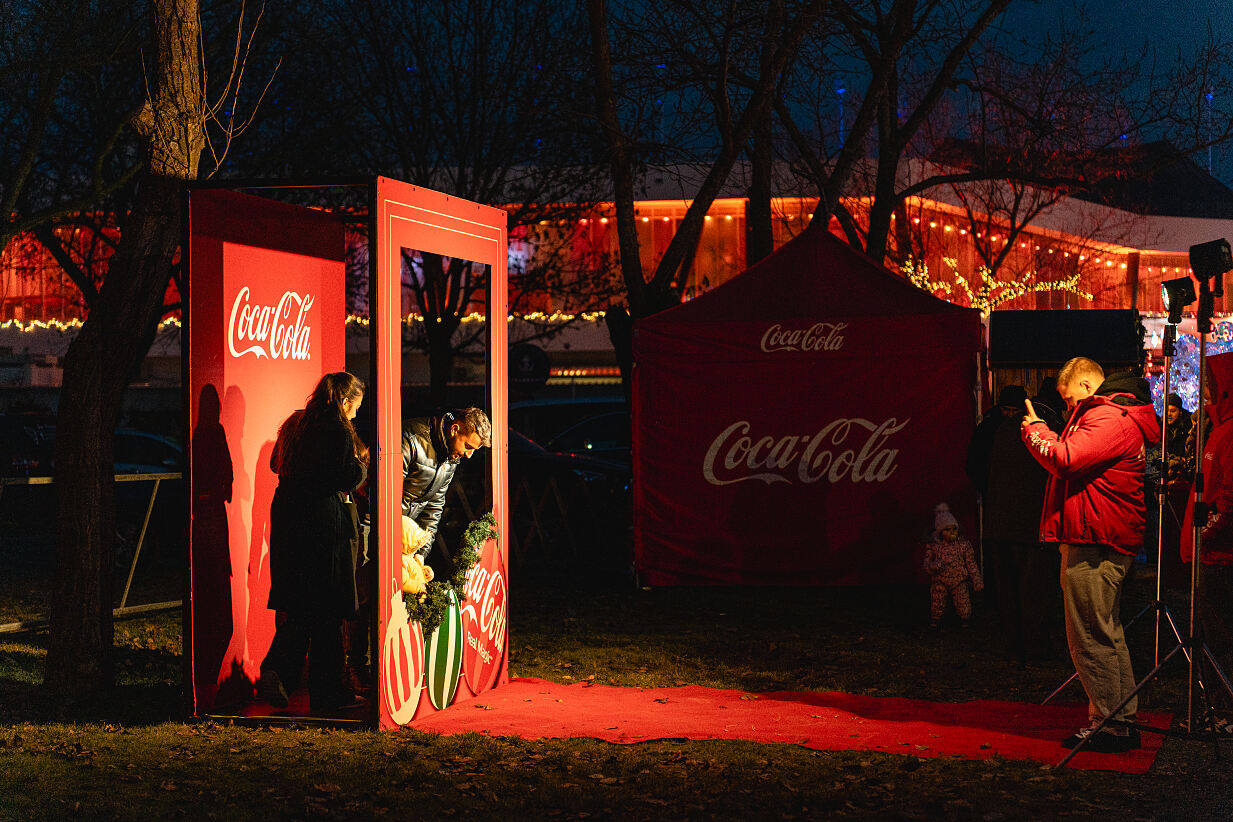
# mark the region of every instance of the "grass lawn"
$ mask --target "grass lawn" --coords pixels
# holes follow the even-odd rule
[[[1152,772],[1142,776],[1055,769],[1032,762],[918,757],[867,752],[834,753],[738,741],[660,741],[618,746],[587,739],[561,741],[345,731],[308,727],[257,728],[183,721],[180,712],[180,628],[176,617],[160,616],[117,623],[117,692],[104,708],[84,709],[71,723],[47,721],[37,701],[46,637],[39,633],[0,636],[0,819],[297,819],[301,818],[702,819],[1208,820],[1233,820],[1233,771],[1210,742],[1169,738]],[[609,589],[516,577],[511,584],[510,675],[643,686],[690,684],[753,690],[827,690],[950,701],[984,698],[1038,702],[1072,672],[1063,657],[1024,667],[1009,658],[985,608],[968,631],[925,632],[926,593],[921,589]],[[0,580],[0,624],[46,607],[45,588],[14,582]],[[1148,689],[1142,707],[1185,714],[1185,667],[1178,665]],[[1127,617],[1154,596],[1154,580],[1142,576],[1128,584]],[[1151,628],[1145,624],[1131,633],[1140,675],[1150,668]],[[1172,613],[1185,620],[1185,601],[1176,601]],[[1065,698],[1082,698],[1076,685]]]

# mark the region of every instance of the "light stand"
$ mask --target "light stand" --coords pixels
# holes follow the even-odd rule
[[[1142,731],[1195,738],[1203,735],[1218,739],[1210,730],[1210,700],[1204,690],[1204,700],[1209,704],[1204,729],[1197,729],[1195,721],[1195,688],[1203,688],[1196,660],[1197,654],[1203,656],[1228,694],[1233,698],[1233,686],[1206,645],[1199,639],[1197,618],[1201,601],[1201,530],[1207,523],[1208,508],[1203,501],[1202,457],[1204,444],[1204,403],[1200,401],[1196,420],[1195,473],[1194,483],[1195,499],[1193,514],[1193,546],[1190,611],[1188,635],[1171,650],[1093,730],[1063,757],[1057,767],[1063,767],[1110,723],[1127,724],[1112,719],[1143,690],[1180,651],[1188,659],[1187,722],[1183,733],[1141,725],[1133,725]],[[1200,392],[1206,383],[1206,345],[1214,307],[1214,297],[1223,294],[1222,276],[1233,267],[1228,241],[1218,240],[1190,247],[1191,267],[1200,285],[1197,329],[1199,338],[1199,378]],[[1216,280],[1216,287],[1214,291],[1207,280]],[[1157,592],[1159,599],[1160,587],[1158,574]]]
[[[1168,498],[1168,400],[1171,388],[1171,368],[1175,350],[1177,327],[1181,320],[1183,308],[1195,301],[1196,297],[1193,282],[1189,276],[1162,282],[1161,289],[1163,303],[1168,315],[1162,346],[1164,362],[1164,374],[1162,396],[1160,460],[1160,480],[1157,489],[1158,518],[1157,523],[1157,578],[1155,602],[1131,619],[1127,626],[1132,626],[1147,610],[1154,610],[1156,619],[1155,629],[1154,664],[1160,664],[1161,614],[1165,617],[1177,643],[1182,644],[1183,640],[1173,617],[1163,599],[1164,545],[1164,527]]]

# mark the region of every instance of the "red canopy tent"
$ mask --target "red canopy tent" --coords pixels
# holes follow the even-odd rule
[[[808,230],[771,256],[706,295],[639,321],[635,327],[633,416],[635,563],[643,584],[842,585],[920,581],[918,558],[937,503],[947,501],[969,535],[976,528],[975,493],[962,468],[974,423],[981,333],[979,312],[952,305],[923,292],[825,231]]]

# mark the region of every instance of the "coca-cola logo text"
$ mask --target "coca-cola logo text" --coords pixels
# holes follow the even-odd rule
[[[844,339],[841,333],[848,323],[829,323],[819,322],[806,329],[784,329],[777,323],[770,326],[763,335],[761,341],[761,349],[765,352],[790,351],[812,352],[823,351],[837,351],[843,347]]]
[[[506,587],[503,574],[498,570],[476,567],[469,576],[463,592],[468,601],[462,608],[463,618],[469,618],[478,628],[478,636],[472,635],[467,636],[467,643],[483,660],[485,664],[491,664],[494,654],[498,656],[503,652],[506,629]]]
[[[311,295],[302,295],[292,291],[285,292],[276,305],[254,305],[249,303],[250,289],[245,285],[237,294],[231,310],[228,331],[228,343],[231,356],[238,358],[246,354],[252,354],[257,358],[305,360],[310,357],[311,327],[307,323],[307,314],[316,299]]]
[[[888,446],[889,439],[905,428],[911,418],[900,421],[892,417],[878,424],[862,418],[840,418],[830,422],[812,435],[751,436],[751,422],[743,420],[731,424],[715,437],[706,453],[702,468],[705,479],[713,485],[727,485],[749,480],[759,480],[768,484],[798,481],[809,484],[825,480],[833,484],[845,479],[855,482],[884,482],[894,473],[899,450]]]

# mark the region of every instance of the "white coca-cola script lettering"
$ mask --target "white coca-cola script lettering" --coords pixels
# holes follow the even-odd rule
[[[463,617],[468,617],[477,624],[480,635],[486,637],[491,647],[498,655],[503,651],[506,626],[506,588],[503,574],[499,570],[493,571],[478,566],[471,572],[463,591],[468,601],[462,608]]]
[[[245,285],[237,294],[231,310],[228,331],[228,343],[231,356],[238,358],[246,354],[252,354],[259,359],[263,357],[274,359],[308,359],[310,355],[311,327],[305,321],[315,299],[312,295],[302,295],[292,291],[285,292],[276,305],[253,305],[249,303],[250,289]]]
[[[812,435],[751,436],[751,422],[743,420],[731,424],[715,437],[706,453],[702,468],[705,479],[713,485],[727,485],[749,480],[759,480],[768,484],[797,481],[807,484],[825,480],[833,484],[846,479],[852,482],[883,482],[894,473],[899,450],[888,446],[889,439],[904,429],[911,418],[900,421],[892,417],[879,424],[862,418],[840,418],[828,423]]]
[[[788,351],[814,352],[821,351],[837,351],[843,347],[844,339],[841,333],[848,323],[829,323],[819,322],[806,329],[783,329],[780,324],[771,325],[762,336],[761,349],[765,352]]]

